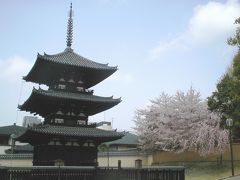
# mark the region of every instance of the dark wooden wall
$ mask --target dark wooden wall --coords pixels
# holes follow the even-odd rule
[[[66,166],[96,166],[97,164],[97,148],[95,147],[72,146],[54,145],[36,145],[38,146],[34,146],[34,150],[33,163],[34,166],[54,166],[60,159],[64,164]]]

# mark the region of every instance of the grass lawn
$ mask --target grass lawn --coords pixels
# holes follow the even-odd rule
[[[223,162],[222,165],[217,164],[217,162],[193,162],[195,163],[176,164],[166,164],[169,165],[181,165],[185,166],[185,174],[186,180],[214,180],[222,178],[231,176],[231,166],[230,162]],[[234,162],[235,175],[239,175],[240,173],[240,162]]]
[[[205,163],[207,162],[201,162],[199,163],[193,163],[185,164],[185,169],[186,167],[185,174],[186,180],[214,180],[222,178],[231,176],[231,166],[230,162],[223,162],[223,164],[222,165],[218,165],[217,162]],[[236,162],[234,163],[235,175],[240,174],[240,162]]]

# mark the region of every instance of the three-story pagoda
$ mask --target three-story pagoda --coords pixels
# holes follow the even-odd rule
[[[33,89],[29,98],[21,105],[18,106],[20,110],[40,115],[44,118],[43,124],[29,128],[22,134],[17,137],[16,140],[29,143],[34,146],[33,165],[38,166],[51,166],[59,163],[68,166],[97,166],[97,160],[98,145],[104,142],[115,140],[121,138],[122,134],[112,131],[108,131],[97,129],[95,125],[88,123],[88,117],[104,111],[120,103],[121,99],[113,99],[113,97],[104,97],[93,95],[93,90],[88,89],[99,83],[116,71],[117,67],[108,66],[108,64],[101,64],[90,60],[75,53],[71,47],[72,43],[73,31],[72,6],[71,5],[67,31],[67,47],[63,52],[53,55],[46,54],[42,55],[38,54],[37,58],[34,65],[28,74],[23,79],[26,81],[47,85],[49,90],[37,89]]]

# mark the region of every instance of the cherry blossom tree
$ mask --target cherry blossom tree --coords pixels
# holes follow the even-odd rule
[[[187,93],[179,91],[173,96],[163,93],[156,99],[151,101],[151,103],[147,108],[143,109],[137,110],[135,114],[135,128],[140,138],[141,146],[143,150],[159,150],[180,152],[185,151],[197,151],[202,157],[211,153],[223,153],[228,147],[228,131],[220,127],[221,120],[219,115],[208,110],[207,102],[200,98],[200,93],[197,92],[191,87]]]

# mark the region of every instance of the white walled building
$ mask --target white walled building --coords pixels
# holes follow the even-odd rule
[[[23,124],[22,122],[23,127],[28,127],[28,126],[32,127],[33,126],[41,123],[41,119],[37,118],[39,117],[29,116],[25,116],[23,119]]]

